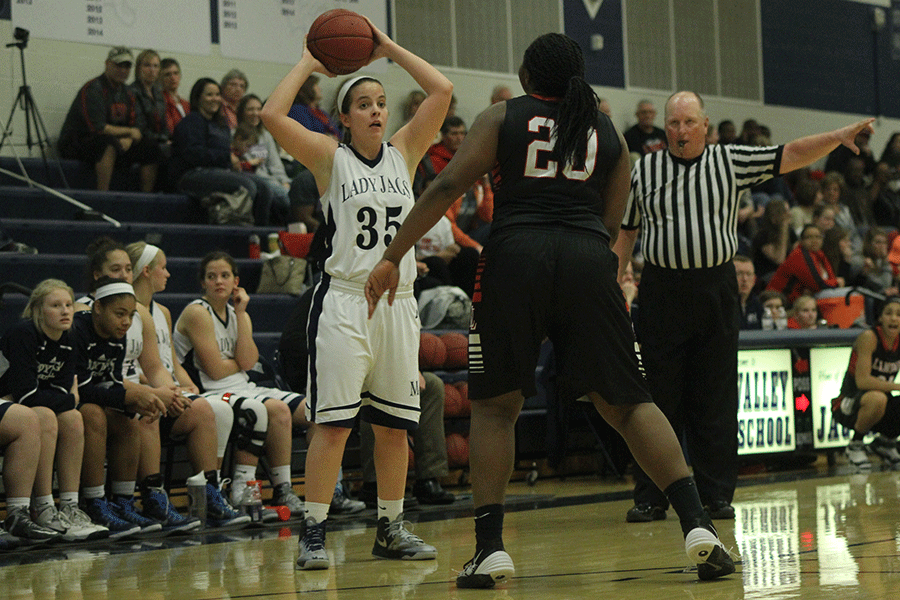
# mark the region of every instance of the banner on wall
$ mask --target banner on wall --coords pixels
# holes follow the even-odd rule
[[[786,452],[795,450],[794,409],[791,353],[789,349],[768,349],[764,350],[742,350],[738,352],[738,391],[739,395],[738,416],[738,455]]]
[[[811,395],[813,414],[813,444],[815,449],[840,448],[846,447],[852,436],[852,431],[834,421],[831,410],[831,401],[840,395],[840,388],[847,369],[852,348],[848,347],[816,348],[810,350]],[[875,437],[873,433],[864,438],[867,444]]]
[[[382,31],[387,32],[387,3],[383,0],[219,0],[219,42],[222,55],[226,57],[290,64],[295,64],[303,54],[304,38],[314,20],[325,11],[337,8],[343,8],[365,15]],[[384,59],[366,69],[385,70]]]
[[[209,55],[211,42],[210,3],[190,0],[12,0],[11,20],[13,25],[29,30],[33,37],[113,46],[120,45],[132,48],[147,48],[202,55]]]
[[[577,41],[583,52],[585,60],[585,78],[590,84],[621,88],[625,87],[624,66],[624,50],[621,0],[563,0],[565,34]]]

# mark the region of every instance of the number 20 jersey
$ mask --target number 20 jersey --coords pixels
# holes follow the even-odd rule
[[[373,160],[366,159],[349,146],[341,143],[335,152],[330,183],[321,199],[328,235],[326,246],[328,252],[323,268],[332,277],[364,285],[372,268],[377,264],[412,207],[414,202],[407,164],[401,153],[389,143],[383,142],[378,156]],[[413,252],[408,252],[401,261],[399,288],[411,286],[417,277]]]
[[[526,94],[506,101],[506,114],[498,136],[492,233],[510,226],[575,229],[596,233],[610,238],[601,220],[604,206],[602,193],[610,171],[618,159],[622,149],[618,135],[609,117],[600,112],[595,129],[589,132],[585,168],[578,170],[569,165],[559,165],[550,157],[556,138],[551,135],[558,113],[559,101]]]

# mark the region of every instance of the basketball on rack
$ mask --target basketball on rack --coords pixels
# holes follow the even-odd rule
[[[468,367],[468,339],[466,335],[456,332],[449,332],[439,336],[445,346],[447,356],[445,366],[449,369],[462,369]]]
[[[458,433],[452,433],[445,436],[449,466],[457,468],[468,466],[469,456],[469,446],[468,441],[465,437]]]
[[[366,19],[357,13],[344,9],[332,9],[320,15],[312,24],[307,35],[307,46],[312,54],[317,59],[331,72],[337,75],[344,75],[352,73],[368,63],[375,47],[374,32]]]
[[[419,359],[419,366],[421,370],[430,370],[442,367],[447,357],[446,349],[442,340],[436,335],[426,332],[421,332],[420,336]]]
[[[468,397],[468,383],[465,379],[454,384],[460,395],[462,403],[462,408],[458,416],[465,417],[470,416],[471,412],[471,403]]]
[[[445,383],[444,386],[445,390],[444,413],[445,417],[457,417],[464,416],[462,412],[464,408],[462,396],[457,388],[453,384]]]

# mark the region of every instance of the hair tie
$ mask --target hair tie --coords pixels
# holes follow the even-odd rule
[[[125,282],[117,282],[106,284],[98,288],[94,293],[94,300],[100,300],[106,297],[122,294],[128,294],[134,296],[134,291],[132,285]]]
[[[147,266],[155,259],[156,255],[160,252],[160,248],[148,243],[147,243],[134,267],[134,272],[139,275],[143,268]]]

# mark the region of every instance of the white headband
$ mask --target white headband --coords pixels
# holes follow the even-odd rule
[[[338,113],[342,113],[342,108],[345,97],[349,91],[352,86],[359,81],[368,77],[364,76],[358,76],[347,80],[341,87],[337,99],[337,109]]]
[[[146,244],[141,256],[134,266],[134,272],[139,276],[143,268],[151,263],[156,256],[160,252],[160,248],[157,247],[148,243]]]
[[[124,282],[116,282],[103,285],[94,292],[94,299],[99,300],[106,297],[119,294],[127,294],[134,295],[134,291],[132,285]]]

